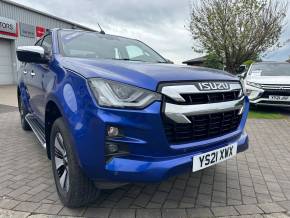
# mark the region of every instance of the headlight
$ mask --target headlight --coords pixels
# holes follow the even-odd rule
[[[243,95],[247,95],[247,93],[245,85],[245,82],[242,78],[240,81],[242,87],[242,91],[239,96],[240,97]]]
[[[257,83],[247,81],[247,85],[252,86],[257,88],[261,88],[261,85]]]
[[[263,92],[262,92],[255,90],[249,90],[248,92],[248,96],[250,100],[254,100],[260,97]]]
[[[89,79],[89,85],[97,101],[100,106],[110,107],[123,108],[129,107],[130,108],[143,108],[154,102],[152,101],[161,100],[161,95],[157,93],[143,89],[117,82],[115,82],[98,78]]]
[[[249,82],[247,80],[247,86],[246,88],[247,94],[250,100],[254,100],[260,97],[264,91],[265,90],[261,89],[261,85],[257,83]]]

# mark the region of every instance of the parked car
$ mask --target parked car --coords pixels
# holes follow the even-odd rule
[[[36,42],[35,46],[22,46],[17,49],[17,57],[23,64],[19,71],[18,96],[21,125],[24,130],[32,129],[47,152],[47,156],[52,162],[52,169],[58,194],[63,204],[69,207],[77,207],[85,205],[96,199],[100,189],[117,187],[132,182],[157,182],[189,170],[194,172],[228,159],[248,148],[248,137],[244,129],[249,107],[249,101],[238,78],[225,72],[211,69],[181,66],[168,63],[162,56],[140,41],[123,37],[77,30],[55,29]]]
[[[290,107],[290,64],[286,62],[259,62],[251,65],[246,75],[245,82],[248,95],[251,104],[255,105],[259,105],[278,106]]]

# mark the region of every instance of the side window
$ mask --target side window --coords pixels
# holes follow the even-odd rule
[[[126,46],[126,48],[128,55],[129,58],[132,59],[139,56],[143,56],[144,55],[143,50],[136,46],[130,45],[131,46]]]
[[[52,48],[52,38],[50,34],[46,36],[45,36],[42,42],[41,46],[44,48],[45,52],[45,53],[50,54],[51,54]]]

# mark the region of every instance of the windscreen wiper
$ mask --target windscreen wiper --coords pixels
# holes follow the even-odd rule
[[[143,60],[137,60],[126,58],[111,58],[114,60],[119,60],[132,61],[141,61]],[[143,61],[143,62],[144,62],[145,61]]]
[[[118,60],[133,61],[138,61],[142,62],[155,63],[153,62],[147,61],[134,59],[124,58],[112,58],[112,60]],[[154,62],[157,63],[166,63],[168,62],[159,61]]]

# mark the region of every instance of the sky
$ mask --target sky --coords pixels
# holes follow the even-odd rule
[[[100,23],[105,32],[110,34],[123,36],[138,39],[144,42],[157,51],[163,56],[177,63],[196,57],[201,55],[193,52],[192,47],[192,43],[190,32],[184,27],[189,23],[190,11],[190,0],[139,0],[61,0],[63,1],[55,0],[42,1],[36,0],[13,0],[16,2],[35,9],[40,10],[71,21],[99,30],[97,23]]]
[[[42,1],[36,0],[13,0],[13,1],[56,16],[99,30],[97,23],[100,23],[105,32],[111,34],[124,36],[141,40],[160,53],[164,57],[169,59],[177,63],[197,57],[202,56],[202,54],[196,53],[192,50],[193,41],[190,33],[186,27],[189,23],[190,17],[190,9],[191,2],[196,0],[61,0],[63,1],[55,0]],[[268,54],[265,59],[280,60],[286,60],[290,55],[290,43],[284,47]],[[282,42],[286,37],[290,38],[290,25],[287,25],[284,32],[281,37]],[[286,20],[290,22],[290,9]]]
[[[268,61],[284,61],[290,58],[290,40],[289,42],[290,37],[290,0],[286,0],[288,1],[288,11],[287,15],[285,19],[283,31],[280,38],[280,42],[285,43],[287,40],[288,42],[284,46],[278,49],[271,50],[271,52],[266,52],[266,56],[261,59]]]

